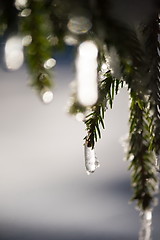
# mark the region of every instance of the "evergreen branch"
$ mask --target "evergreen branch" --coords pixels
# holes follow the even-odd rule
[[[129,89],[130,88],[131,88],[138,92],[139,96],[141,93],[142,95],[146,94],[146,87],[147,83],[146,72],[146,62],[144,52],[142,48],[141,44],[134,30],[133,30],[121,23],[110,19],[110,24],[108,27],[109,34],[105,41],[109,46],[114,46],[119,56],[121,71],[123,78],[127,84]],[[117,38],[116,36],[117,32],[120,37],[121,38]],[[112,32],[110,28],[114,29],[114,32],[112,29]]]
[[[42,1],[30,0],[27,7],[31,9],[31,14],[27,17],[25,17],[22,23],[22,32],[26,35],[30,35],[32,39],[31,43],[27,46],[26,51],[25,50],[28,65],[30,70],[33,77],[32,84],[32,86],[36,87],[38,91],[41,91],[46,88],[51,88],[52,84],[50,73],[44,66],[45,61],[49,59],[52,55],[51,46],[48,40],[48,36],[50,35],[51,31],[49,17],[47,13],[47,11],[45,11],[45,5],[44,1]]]
[[[152,17],[149,23],[144,27],[143,34],[146,40],[145,43],[146,57],[148,61],[148,73],[149,83],[147,87],[149,91],[150,95],[150,99],[151,105],[150,103],[150,108],[153,114],[152,113],[153,123],[153,129],[154,135],[152,143],[152,148],[156,150],[155,151],[157,155],[160,153],[160,43],[158,39],[158,34],[160,34],[160,20],[158,17],[158,13],[156,12]]]
[[[99,89],[99,98],[96,104],[91,108],[91,112],[90,114],[86,116],[85,121],[84,121],[86,125],[87,135],[84,139],[85,139],[88,147],[92,147],[93,150],[95,143],[98,139],[98,137],[101,138],[100,125],[101,125],[103,129],[105,128],[104,121],[104,114],[107,108],[107,105],[109,105],[112,109],[114,97],[114,93],[117,94],[119,86],[121,82],[122,81],[116,80],[118,79],[113,78],[110,71],[109,71],[105,73],[105,79],[99,82],[98,91]],[[115,87],[116,85],[116,89]]]
[[[149,112],[147,108],[147,104],[143,100],[138,98],[132,91],[131,95],[130,118],[129,123],[130,121],[130,140],[129,145],[130,145],[128,153],[128,160],[130,160],[130,164],[129,168],[132,172],[132,182],[134,193],[132,200],[136,200],[138,206],[141,210],[145,210],[150,207],[153,200],[153,197],[156,191],[157,181],[155,166],[155,157],[154,153],[150,148],[151,134],[152,134],[150,126],[152,123],[150,119]]]
[[[93,24],[94,30],[97,35],[107,46],[109,48],[113,46],[116,50],[119,56],[121,68],[121,72],[124,79],[130,88],[134,89],[140,93],[143,92],[142,95],[146,93],[146,82],[148,78],[146,78],[146,61],[144,51],[135,31],[128,25],[113,18],[110,14],[106,1],[102,1],[96,0],[97,8],[99,11],[93,10],[92,15],[93,13]]]

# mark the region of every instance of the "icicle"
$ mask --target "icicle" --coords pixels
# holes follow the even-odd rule
[[[95,150],[96,149],[92,149],[90,146],[89,148],[85,142],[84,148],[85,158],[85,165],[87,174],[90,175],[90,173],[93,173],[96,169],[96,168],[100,166],[99,162],[96,157]]]
[[[152,224],[152,209],[148,209],[141,213],[141,227],[139,236],[139,240],[151,240]]]

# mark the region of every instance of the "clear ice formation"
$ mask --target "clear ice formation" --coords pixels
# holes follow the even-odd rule
[[[84,148],[85,158],[85,165],[86,171],[88,175],[91,173],[95,172],[96,168],[100,166],[99,162],[96,157],[95,150],[96,149],[92,149],[90,146],[89,148],[85,142]]]
[[[145,211],[141,214],[141,227],[139,236],[139,240],[151,240],[152,224],[152,209],[149,209]]]

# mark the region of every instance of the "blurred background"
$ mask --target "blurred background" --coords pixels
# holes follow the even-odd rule
[[[14,72],[10,72],[0,71],[0,107],[1,111],[0,122],[0,227],[1,239],[6,240],[41,239],[45,240],[56,239],[96,239],[109,240],[114,239],[133,240],[138,238],[139,222],[138,211],[134,210],[134,205],[128,203],[132,195],[127,162],[123,161],[124,155],[120,139],[125,136],[128,130],[128,96],[127,92],[124,88],[116,98],[113,110],[108,110],[106,114],[106,129],[102,133],[102,138],[98,143],[96,147],[96,152],[101,165],[95,172],[89,176],[85,173],[83,147],[83,138],[85,135],[85,131],[83,123],[77,121],[66,113],[66,107],[69,96],[69,84],[74,78],[73,66],[71,60],[66,64],[63,59],[70,58],[68,53],[61,56],[62,62],[56,67],[55,75],[56,83],[53,102],[48,105],[44,105],[36,94],[28,85],[28,81],[29,77],[24,66],[21,70]],[[155,240],[159,240],[160,233],[158,219],[159,209],[156,208],[154,215],[154,226],[153,231]]]
[[[73,60],[74,56],[72,47],[67,47],[64,51],[55,56],[57,63],[54,73],[55,84],[53,101],[46,106],[37,95],[35,91],[30,88],[29,83],[30,77],[24,64],[20,70],[14,71],[8,71],[2,67],[0,71],[0,107],[1,111],[0,118],[0,240],[80,240],[98,239],[103,240],[133,240],[138,239],[139,225],[139,212],[135,210],[134,204],[128,204],[132,194],[128,169],[128,163],[124,161],[124,151],[121,143],[128,131],[129,102],[127,89],[121,90],[115,100],[113,110],[107,110],[105,123],[106,129],[102,133],[102,138],[95,147],[100,166],[90,177],[86,173],[84,165],[83,140],[85,133],[85,127],[83,123],[77,121],[67,113],[67,104],[70,93],[70,83],[75,77]],[[122,1],[113,1],[118,8],[113,8],[114,14],[122,19],[131,21],[139,18],[142,13],[149,14],[152,7],[151,1],[134,2]],[[159,220],[160,208],[156,207],[153,214],[153,240],[159,240],[160,235]]]

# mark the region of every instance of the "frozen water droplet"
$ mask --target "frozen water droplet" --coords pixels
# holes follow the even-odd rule
[[[145,211],[141,213],[141,227],[139,236],[139,240],[151,240],[151,236],[152,226],[151,228],[152,222],[152,209],[149,209],[145,210]]]
[[[44,103],[47,104],[51,102],[52,102],[53,98],[53,94],[52,91],[48,90],[50,89],[46,89],[41,91],[41,96]]]
[[[86,171],[88,175],[91,173],[93,173],[96,169],[96,168],[100,166],[99,162],[96,157],[95,150],[96,149],[92,149],[90,146],[89,148],[85,142],[84,148],[85,156],[85,163]]]

